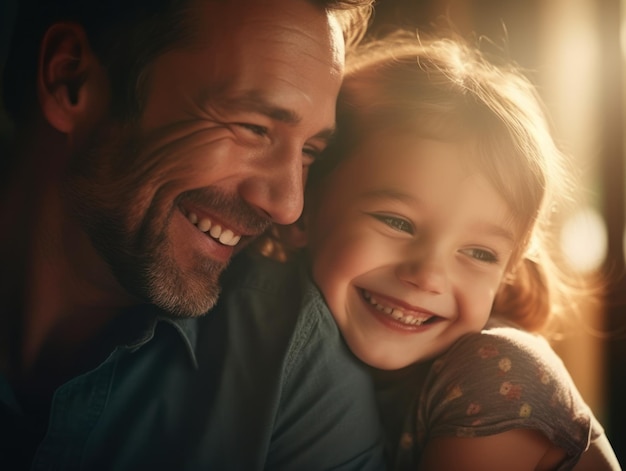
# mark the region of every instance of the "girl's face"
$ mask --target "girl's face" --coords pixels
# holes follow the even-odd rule
[[[513,249],[516,235],[510,211],[504,201],[483,176],[462,164],[466,152],[463,144],[428,140],[408,135],[380,133],[367,139],[327,177],[309,220],[309,244],[313,261],[313,276],[350,348],[363,361],[377,368],[396,369],[440,354],[464,334],[481,330],[485,325]]]

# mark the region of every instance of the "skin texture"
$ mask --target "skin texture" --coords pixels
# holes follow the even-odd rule
[[[414,470],[556,470],[565,452],[536,430],[515,430],[482,438],[435,437],[427,430],[414,430],[416,408],[442,427],[455,425],[445,409],[428,407],[429,393],[416,405],[420,389],[445,364],[418,363],[439,353],[466,332],[482,329],[497,291],[495,313],[531,331],[541,331],[542,322],[577,298],[550,251],[551,218],[542,211],[561,207],[549,198],[568,173],[560,173],[560,154],[551,137],[535,89],[515,68],[494,66],[474,48],[454,39],[415,38],[415,31],[406,31],[364,44],[349,65],[338,108],[340,135],[330,154],[340,159],[321,163],[312,178],[307,214],[313,274],[352,351],[372,367],[391,462],[420,459]],[[605,436],[591,444],[576,469],[620,469]],[[482,249],[499,255],[483,269]],[[420,140],[415,135],[437,137],[444,142]],[[443,317],[436,323],[427,319],[431,312]],[[494,230],[494,226],[512,233],[512,239]],[[471,415],[477,410],[471,403],[465,412]],[[480,177],[483,170],[492,186]],[[402,447],[395,456],[393,446]],[[390,371],[415,362],[408,368]]]
[[[252,4],[243,18],[235,13],[237,2],[199,2],[191,12],[207,20],[211,27],[199,26],[192,47],[165,53],[150,66],[146,106],[139,123],[104,122],[73,155],[77,170],[71,178],[72,200],[78,204],[81,220],[94,243],[128,290],[145,298],[178,315],[199,315],[209,310],[218,295],[218,277],[234,252],[230,243],[241,237],[245,241],[260,234],[272,221],[283,225],[294,221],[301,213],[304,170],[324,147],[334,121],[334,99],[338,89],[342,67],[342,52],[339,32],[330,28],[327,18],[308,4],[299,1],[278,13],[264,5]],[[192,213],[229,233],[225,244],[205,235],[184,217]],[[302,19],[311,17],[315,20],[305,25]]]
[[[512,471],[544,471],[555,470],[565,456],[565,452],[559,448],[555,448],[548,439],[539,432],[532,430],[515,429],[499,434],[477,438],[470,438],[443,437],[431,440],[425,448],[419,469],[429,471],[497,471],[505,469]]]
[[[463,144],[426,140],[412,136],[381,133],[369,138],[331,174],[319,192],[321,196],[311,218],[309,239],[313,263],[313,274],[349,346],[360,359],[377,368],[396,369],[438,355],[464,334],[481,330],[488,319],[492,304],[507,266],[516,236],[507,206],[485,178],[463,164]],[[393,320],[398,310],[412,317],[413,325]],[[382,307],[395,308],[391,315],[380,311]]]
[[[309,218],[309,239],[314,276],[351,350],[363,361],[378,369],[396,369],[431,358],[441,353],[464,334],[481,330],[488,319],[494,298],[500,286],[518,235],[506,204],[485,178],[464,163],[464,144],[427,140],[407,135],[382,132],[368,138],[334,170],[320,188]],[[553,470],[566,455],[537,430],[518,430],[477,438],[436,437],[428,441],[418,469],[428,471]],[[437,320],[418,326],[399,323],[372,305],[372,297],[381,305],[401,309],[417,318],[425,319],[434,314]],[[365,289],[371,296],[362,296]]]
[[[51,26],[42,40],[37,85],[38,110],[17,142],[16,169],[0,203],[8,231],[3,231],[4,293],[10,313],[20,312],[19,336],[11,334],[19,346],[3,349],[0,360],[25,375],[41,359],[71,374],[68,358],[93,340],[104,325],[130,305],[151,302],[175,316],[198,316],[212,307],[219,293],[219,276],[233,255],[272,223],[290,224],[299,217],[303,204],[303,185],[308,167],[325,146],[335,127],[335,103],[343,72],[344,45],[341,30],[333,17],[306,1],[250,1],[208,2],[192,0],[187,12],[193,29],[191,40],[158,56],[144,72],[144,106],[138,119],[124,122],[113,118],[111,90],[108,76],[79,24],[64,22]],[[10,318],[2,316],[2,332],[14,332]],[[222,234],[206,235],[209,223]],[[19,297],[28,292],[28,303]]]

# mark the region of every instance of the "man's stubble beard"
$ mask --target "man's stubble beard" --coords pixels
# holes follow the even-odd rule
[[[214,306],[220,293],[219,278],[227,264],[206,259],[196,261],[190,272],[183,271],[173,258],[173,249],[166,234],[176,207],[172,201],[168,210],[164,211],[168,202],[151,201],[146,211],[134,214],[132,204],[139,204],[138,196],[143,192],[139,185],[150,185],[150,179],[142,176],[141,169],[135,169],[129,177],[127,173],[117,175],[109,169],[122,166],[133,161],[139,150],[132,128],[111,127],[108,131],[99,133],[80,155],[75,156],[68,178],[65,196],[79,223],[88,236],[94,248],[109,266],[114,276],[123,289],[136,298],[155,305],[174,317],[192,317],[204,314]],[[138,225],[133,217],[141,221]]]

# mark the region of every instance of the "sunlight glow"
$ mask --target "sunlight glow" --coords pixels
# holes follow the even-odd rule
[[[607,251],[607,232],[605,224],[601,216],[595,209],[588,207],[580,210],[571,215],[564,223],[561,232],[561,246],[564,253],[572,267],[582,272],[587,272],[599,268],[605,258]]]

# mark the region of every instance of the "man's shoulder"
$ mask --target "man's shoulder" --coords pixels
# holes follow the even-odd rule
[[[312,355],[312,350],[340,349],[344,347],[339,331],[320,293],[308,273],[306,262],[303,258],[296,258],[286,262],[282,262],[258,255],[241,255],[229,269],[224,278],[221,295],[215,310],[209,316],[221,317],[223,322],[228,322],[232,329],[236,327],[257,337],[262,341],[275,342],[280,337],[288,350],[285,354],[292,356]]]
[[[236,256],[222,276],[222,291],[227,292],[234,289],[249,289],[274,294],[291,291],[302,284],[306,270],[303,259],[299,257],[285,261],[280,261],[252,252],[245,252]]]
[[[211,349],[213,358],[247,358],[258,365],[264,364],[276,374],[283,375],[275,370],[295,357],[310,354],[311,345],[319,343],[331,344],[336,342],[332,334],[335,327],[318,292],[307,273],[303,260],[281,262],[258,255],[239,254],[222,278],[222,290],[216,306],[199,321],[199,350]],[[222,345],[222,351],[215,353],[216,345]]]

